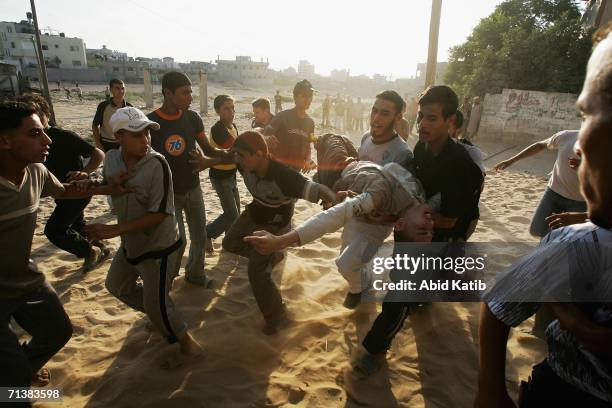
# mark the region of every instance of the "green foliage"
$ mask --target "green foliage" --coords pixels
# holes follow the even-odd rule
[[[581,24],[579,7],[571,0],[506,0],[498,6],[491,15],[481,20],[465,43],[450,49],[449,66],[445,76],[445,82],[464,95],[483,95],[487,93],[500,93],[503,88],[509,88],[553,92],[579,93],[583,82],[591,47],[591,32],[584,29]]]

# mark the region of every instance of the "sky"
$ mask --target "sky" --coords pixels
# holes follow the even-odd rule
[[[315,72],[327,76],[332,69],[349,68],[351,75],[367,75],[380,74],[393,78],[415,76],[417,62],[426,62],[431,8],[431,0],[312,0],[299,2],[294,0],[234,0],[230,1],[162,0],[35,0],[40,28],[44,31],[48,27],[69,37],[81,37],[89,48],[101,48],[103,44],[109,48],[128,53],[132,57],[173,57],[178,62],[232,59],[237,55],[249,55],[255,60],[268,59],[271,69],[297,67],[299,60],[304,59],[315,65]],[[491,14],[500,0],[443,0],[439,44],[438,61],[447,61],[449,48],[464,41],[481,19]],[[30,9],[30,0],[0,0],[0,21],[21,21]]]

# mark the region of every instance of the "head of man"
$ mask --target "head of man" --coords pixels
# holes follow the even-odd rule
[[[117,110],[111,117],[109,123],[116,138],[121,147],[124,157],[133,158],[143,158],[147,153],[150,146],[150,129],[158,130],[160,128],[159,124],[148,119],[144,113],[138,109],[133,107],[125,107]]]
[[[0,159],[4,164],[11,163],[20,167],[24,167],[31,163],[37,163],[44,162],[48,155],[48,147],[51,143],[51,139],[46,134],[42,123],[37,113],[37,108],[31,104],[27,104],[22,102],[0,102]]]
[[[308,110],[312,102],[314,93],[314,89],[311,83],[307,80],[302,80],[297,83],[294,87],[293,94],[295,105],[298,110],[304,111]]]
[[[396,222],[394,228],[395,242],[431,242],[434,231],[434,224],[432,211],[429,205],[425,203],[420,203],[406,209],[400,218]]]
[[[124,98],[126,89],[123,81],[115,78],[109,81],[109,88],[112,95],[114,99],[119,100],[123,100]]]
[[[418,103],[417,122],[419,138],[423,143],[434,143],[439,142],[445,139],[449,136],[451,125],[455,121],[455,117],[458,106],[458,98],[456,94],[450,87],[444,86],[431,86],[423,92],[419,99]]]
[[[269,153],[267,145],[263,137],[259,132],[253,131],[246,131],[239,135],[231,149],[234,154],[237,163],[244,172],[253,172],[262,167],[262,166],[269,158]]]
[[[164,104],[171,108],[177,109],[182,111],[186,111],[192,103],[192,92],[191,81],[184,73],[172,71],[165,74],[162,79],[162,91],[164,98]]]
[[[612,227],[612,185],[610,181],[612,177],[612,161],[609,156],[612,151],[612,34],[612,25],[601,31],[595,36],[596,46],[589,60],[585,82],[581,93],[578,99],[577,105],[582,117],[582,124],[577,142],[578,153],[582,158],[578,173],[580,181],[582,193],[587,202],[589,217],[593,222],[608,228]]]
[[[49,129],[49,121],[51,117],[51,113],[49,105],[44,97],[38,94],[30,93],[24,93],[17,98],[17,101],[32,105],[36,110],[36,112],[44,129]]]
[[[461,134],[462,127],[464,122],[464,117],[461,111],[457,110],[455,114],[455,119],[451,122],[449,131],[449,135],[454,139],[458,139]]]
[[[395,125],[397,121],[401,120],[402,116],[402,111],[404,104],[402,97],[395,91],[391,90],[386,90],[377,95],[371,111],[370,120],[370,133],[374,142],[383,142],[387,140],[395,134]]]
[[[271,106],[270,101],[266,98],[259,98],[252,102],[252,109],[255,121],[258,124],[267,124],[271,115]]]
[[[215,97],[213,103],[214,111],[218,114],[220,119],[224,124],[229,125],[233,123],[235,112],[234,99],[229,95],[223,94]]]

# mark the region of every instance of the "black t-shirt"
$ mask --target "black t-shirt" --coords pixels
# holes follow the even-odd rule
[[[115,138],[110,127],[109,121],[111,117],[116,111],[117,109],[130,106],[131,107],[132,105],[124,100],[121,106],[116,106],[111,98],[100,103],[97,108],[92,125],[95,126],[100,126],[100,136],[102,141],[118,145],[118,143]]]
[[[305,197],[306,183],[312,183],[300,173],[287,166],[273,160],[270,160],[266,177],[260,178],[253,172],[246,172],[240,171],[244,179],[245,184],[253,197],[253,201],[247,207],[251,217],[256,224],[263,225],[278,225],[283,226],[288,224],[293,214],[294,204],[296,199]]]
[[[230,149],[233,145],[235,141],[235,137],[231,135],[226,126],[219,119],[211,128],[211,132],[210,136],[212,140],[212,146],[223,149]],[[223,165],[215,166],[209,169],[209,176],[212,178],[226,178],[235,175],[236,171],[236,166],[231,164],[227,164]],[[237,135],[238,131],[236,125],[231,123]]]
[[[175,194],[183,194],[199,186],[199,173],[193,173],[193,165],[189,162],[190,158],[189,152],[193,150],[197,144],[196,136],[200,135],[205,138],[204,131],[204,126],[201,118],[196,112],[189,110],[185,111],[173,116],[169,116],[158,109],[147,115],[150,120],[157,122],[160,126],[160,130],[155,130],[151,129],[151,145],[154,150],[164,155],[171,169],[172,173],[173,185]]]
[[[49,154],[44,164],[60,182],[65,182],[67,178],[66,174],[71,171],[79,171],[83,169],[83,157],[90,157],[93,150],[94,146],[80,137],[80,136],[73,132],[55,127],[50,127],[46,132],[52,141],[51,145],[49,145]]]
[[[441,206],[439,212],[442,216],[457,219],[455,226],[450,229],[435,229],[433,241],[439,242],[460,239],[464,239],[470,223],[478,212],[478,203],[480,195],[480,187],[483,181],[482,173],[478,167],[472,160],[466,150],[460,145],[448,138],[444,147],[438,156],[434,156],[426,147],[424,143],[418,142],[414,149],[414,159],[413,163],[415,175],[421,182],[425,191],[427,200],[439,193],[441,197]]]
[[[304,118],[299,118],[296,113],[295,107],[278,113],[265,131],[265,135],[273,135],[278,139],[279,147],[274,156],[276,160],[295,169],[301,169],[303,166],[310,150],[310,138],[314,133],[315,125],[313,120],[307,113]]]

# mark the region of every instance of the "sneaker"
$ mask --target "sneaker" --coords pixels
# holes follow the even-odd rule
[[[83,273],[86,273],[94,269],[102,263],[108,258],[110,254],[110,250],[106,248],[101,249],[96,246],[92,246],[91,251],[89,255],[85,257],[83,267]]]
[[[349,309],[354,309],[361,303],[361,299],[362,293],[355,293],[347,292],[347,294],[343,303],[343,306]]]
[[[185,276],[185,280],[190,283],[196,285],[201,286],[207,289],[212,289],[214,285],[214,280],[210,278],[209,278],[205,275],[201,276],[193,277]]]

